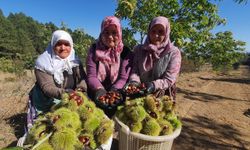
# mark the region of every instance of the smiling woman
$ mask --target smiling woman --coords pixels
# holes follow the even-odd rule
[[[114,25],[110,25],[110,26],[106,28],[103,32],[101,36],[101,39],[105,45],[111,48],[115,48],[113,47],[117,46],[119,38],[119,37],[116,26]]]
[[[146,94],[153,94],[157,96],[167,95],[171,96],[175,101],[176,88],[175,83],[179,74],[181,63],[181,54],[179,49],[171,42],[170,37],[170,23],[168,19],[164,16],[160,16],[154,18],[150,23],[148,29],[148,34],[145,43],[141,45],[136,46],[134,50],[135,56],[133,62],[133,67],[132,72],[130,78],[130,83],[127,85],[133,85],[137,86],[145,85],[146,90],[145,91]]]
[[[38,113],[43,112],[49,111],[50,107],[54,104],[60,102],[61,97],[64,92],[69,92],[75,90],[79,88],[86,91],[86,87],[85,78],[86,76],[82,66],[82,64],[76,55],[73,46],[73,42],[72,38],[69,33],[62,30],[56,30],[52,35],[52,39],[44,53],[39,56],[36,61],[35,67],[36,83],[31,92],[31,99],[34,106]]]
[[[69,42],[65,40],[59,40],[54,47],[55,54],[59,56],[59,57],[63,59],[67,58],[70,54],[71,50],[71,46]]]
[[[123,101],[122,95],[120,92],[127,80],[132,66],[132,58],[133,56],[129,49],[123,45],[122,36],[122,30],[121,26],[120,21],[117,17],[113,16],[107,16],[103,21],[101,25],[101,32],[98,39],[96,43],[91,46],[88,52],[86,64],[87,76],[88,90],[88,94],[92,100],[94,100],[98,106],[102,108],[107,115],[107,116],[112,117],[116,110],[116,106]],[[109,95],[113,95],[109,102],[103,101],[103,98],[111,96]],[[113,97],[119,97],[114,103]]]

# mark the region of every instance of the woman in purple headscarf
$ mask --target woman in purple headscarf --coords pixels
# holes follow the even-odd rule
[[[135,46],[135,55],[134,57],[132,73],[130,77],[130,81],[141,83],[145,83],[146,87],[146,93],[150,94],[153,93],[157,93],[157,91],[163,91],[168,92],[173,87],[175,83],[180,70],[181,62],[181,55],[180,50],[171,43],[170,38],[170,23],[166,17],[159,16],[153,19],[150,24],[148,30],[148,34],[145,43],[141,45]],[[170,96],[175,96],[173,95],[170,94]]]
[[[86,63],[87,78],[88,90],[88,94],[90,98],[94,100],[98,105],[99,98],[107,93],[107,91],[117,91],[123,88],[126,83],[132,67],[131,68],[132,63],[131,62],[133,58],[132,52],[128,48],[123,45],[122,38],[122,30],[121,25],[119,19],[113,16],[107,16],[103,21],[101,25],[101,32],[96,42],[90,48],[88,52]],[[108,116],[112,116],[114,114],[115,110],[106,110],[103,108],[105,112]]]

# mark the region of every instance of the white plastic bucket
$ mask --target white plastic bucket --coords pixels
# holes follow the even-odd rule
[[[118,131],[119,137],[119,150],[171,150],[173,142],[174,139],[179,136],[180,132],[181,132],[181,128],[175,130],[171,135],[159,136],[152,136],[146,135],[139,133],[131,132],[128,126],[123,123],[116,117],[115,116],[115,121],[118,123],[119,127],[119,133]]]

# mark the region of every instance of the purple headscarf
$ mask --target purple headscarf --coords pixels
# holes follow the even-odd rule
[[[98,78],[100,81],[104,81],[108,73],[110,75],[110,79],[113,84],[116,80],[118,76],[120,64],[120,53],[122,52],[123,48],[122,35],[122,31],[120,21],[117,17],[113,16],[107,16],[103,21],[101,27],[101,32],[98,39],[96,46],[96,51],[95,55],[96,57],[96,61],[99,61],[98,72]],[[118,33],[118,44],[113,48],[107,48],[104,44],[101,39],[103,32],[106,28],[110,26],[111,25],[115,25]]]
[[[148,34],[145,42],[142,48],[145,52],[145,58],[143,64],[144,70],[147,71],[151,69],[152,69],[154,60],[159,59],[162,55],[163,54],[168,51],[173,47],[173,45],[170,40],[170,24],[167,18],[162,16],[160,16],[154,18],[149,25],[148,32]],[[149,36],[150,30],[151,30],[153,26],[157,25],[158,24],[159,24],[163,26],[165,28],[166,32],[165,38],[163,42],[159,45],[157,46],[153,44],[151,44]]]

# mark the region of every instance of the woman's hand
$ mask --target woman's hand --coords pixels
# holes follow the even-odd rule
[[[153,82],[149,82],[145,83],[146,90],[145,91],[146,94],[150,94],[154,92],[155,92],[155,86]]]
[[[102,96],[106,95],[107,91],[105,89],[102,88],[98,89],[95,93],[94,99],[95,101],[99,101],[99,98]]]

